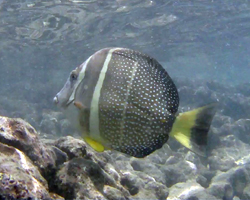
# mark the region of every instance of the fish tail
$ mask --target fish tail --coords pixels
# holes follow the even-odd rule
[[[189,149],[195,153],[202,156],[206,156],[207,135],[214,115],[215,115],[216,109],[215,110],[217,103],[213,103],[187,112],[181,113],[177,116],[170,133],[170,136],[174,137],[176,140]]]

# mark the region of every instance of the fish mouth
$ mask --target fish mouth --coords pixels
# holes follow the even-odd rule
[[[59,102],[58,97],[56,95],[53,99],[53,103],[57,105]]]
[[[66,109],[73,101],[74,103],[74,99],[68,101],[64,103],[61,103],[59,100],[58,96],[56,95],[53,99],[53,103],[58,106]]]

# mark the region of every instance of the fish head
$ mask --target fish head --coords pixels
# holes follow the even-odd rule
[[[53,101],[57,106],[65,109],[74,102],[75,98],[75,93],[76,89],[80,83],[82,79],[83,76],[84,78],[84,74],[85,70],[82,69],[86,67],[86,61],[83,63],[75,69],[71,71],[71,72],[65,84],[61,90],[57,93],[53,100]]]
[[[81,110],[84,109],[89,109],[92,97],[92,94],[95,88],[96,83],[101,72],[102,66],[103,66],[109,51],[107,47],[106,49],[101,50],[92,55],[84,62],[78,67],[71,72],[66,82],[61,91],[57,93],[53,100],[56,105],[66,109],[69,105],[73,105]]]

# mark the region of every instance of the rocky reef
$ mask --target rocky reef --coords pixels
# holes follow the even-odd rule
[[[46,110],[36,117],[29,118],[25,121],[19,118],[0,117],[0,199],[105,199],[109,200],[146,199],[179,199],[183,200],[198,199],[250,199],[250,158],[249,154],[250,150],[250,120],[249,116],[250,110],[250,101],[249,84],[244,84],[236,87],[230,86],[224,86],[214,82],[203,82],[197,87],[197,82],[175,80],[178,86],[182,104],[179,109],[180,112],[195,108],[200,105],[212,102],[219,102],[218,111],[213,121],[209,136],[209,142],[207,152],[207,157],[201,157],[187,150],[172,139],[160,149],[143,159],[134,158],[114,151],[107,151],[100,153],[94,151],[72,131],[68,122],[61,113],[51,110]],[[28,123],[29,119],[33,119],[38,131]]]

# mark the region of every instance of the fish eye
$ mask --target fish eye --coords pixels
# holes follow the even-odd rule
[[[70,76],[70,80],[72,81],[76,80],[78,76],[77,75],[76,73],[72,72]]]

